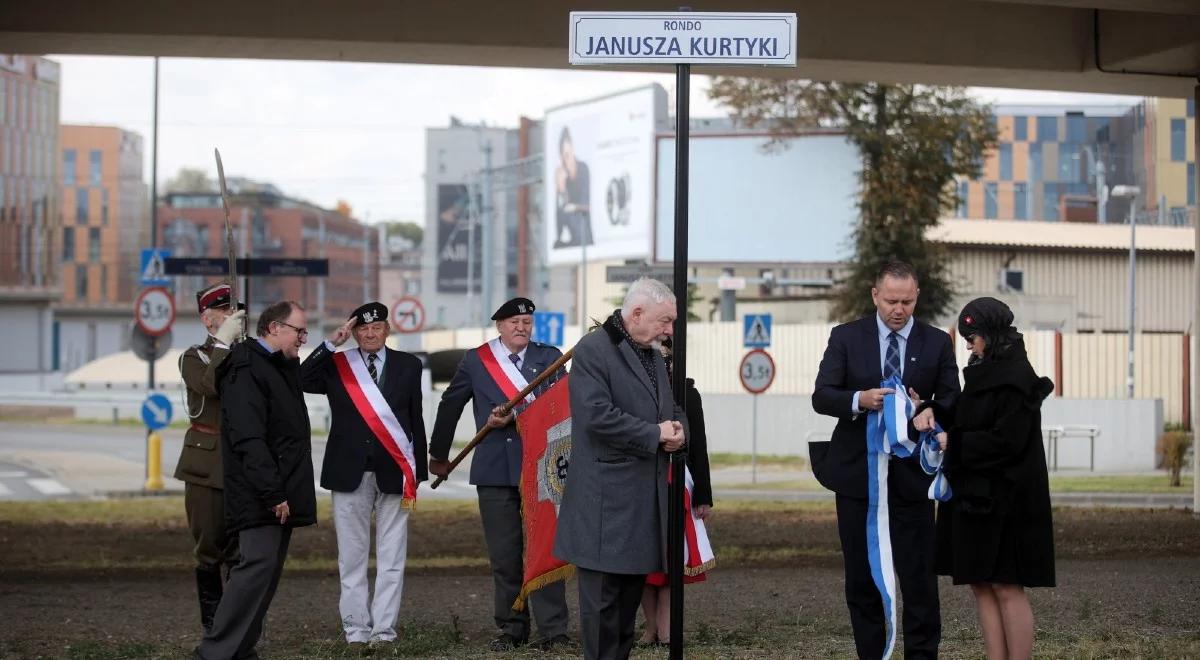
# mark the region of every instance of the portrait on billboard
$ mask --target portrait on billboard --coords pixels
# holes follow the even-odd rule
[[[660,85],[652,85],[549,110],[545,122],[545,180],[544,207],[554,220],[546,223],[545,245],[549,264],[580,263],[585,254],[589,260],[649,258],[652,244],[654,142],[656,131],[666,120],[666,93]]]
[[[480,291],[481,233],[477,218],[471,211],[468,186],[460,184],[442,184],[437,187],[437,239],[438,251],[436,275],[437,279],[437,291],[441,293],[466,293],[469,288],[476,292]],[[475,226],[472,234],[472,222]]]

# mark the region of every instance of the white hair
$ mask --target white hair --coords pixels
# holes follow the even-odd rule
[[[629,317],[636,306],[648,303],[658,304],[675,302],[676,297],[667,285],[655,279],[647,277],[642,277],[632,282],[627,292],[622,305],[622,317]]]

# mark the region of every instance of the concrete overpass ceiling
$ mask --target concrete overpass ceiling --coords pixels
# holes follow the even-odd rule
[[[730,73],[826,79],[961,84],[1183,97],[1191,95],[1195,77],[1104,74],[1096,70],[1093,31],[1098,16],[1102,67],[1168,73],[1200,74],[1200,0],[784,0],[731,3],[696,0],[694,10],[795,11],[798,15],[799,66],[795,70],[695,69],[700,73]],[[218,0],[162,2],[158,0],[43,0],[0,3],[0,52],[331,60],[554,68],[566,68],[567,16],[570,9],[598,9],[597,4],[536,0],[514,3],[474,0],[423,2],[387,0]],[[661,3],[627,0],[621,10],[662,10]]]

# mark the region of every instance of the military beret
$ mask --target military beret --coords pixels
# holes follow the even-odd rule
[[[521,297],[516,297],[502,304],[491,317],[492,320],[501,320],[519,315],[528,314],[532,314],[535,310],[535,305],[531,300]]]
[[[386,322],[388,319],[388,308],[384,305],[378,302],[370,302],[360,306],[351,314],[350,318],[356,318],[358,324],[366,324],[376,322]]]

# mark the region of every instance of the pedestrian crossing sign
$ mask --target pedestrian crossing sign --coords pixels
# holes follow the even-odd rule
[[[749,314],[744,316],[743,344],[745,348],[766,348],[771,346],[772,314]]]
[[[170,250],[158,248],[144,248],[141,252],[140,285],[144,287],[154,287],[169,286],[171,282],[171,277],[165,273],[165,262],[171,255]]]

